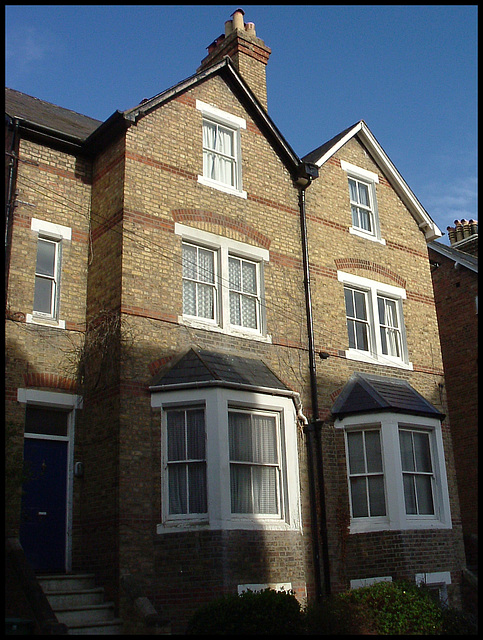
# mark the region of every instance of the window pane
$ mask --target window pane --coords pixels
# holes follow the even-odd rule
[[[254,297],[241,296],[242,312],[241,325],[248,328],[257,329],[257,301]]]
[[[404,487],[405,505],[407,514],[412,515],[417,513],[416,503],[416,499],[414,483],[412,475],[404,475],[403,478]]]
[[[422,472],[432,472],[431,457],[430,452],[429,437],[427,433],[422,433],[414,432],[413,436],[416,470]]]
[[[379,431],[366,431],[365,434],[366,456],[367,460],[367,471],[370,473],[382,472],[382,461],[380,437]]]
[[[242,261],[242,278],[243,292],[247,293],[256,294],[257,292],[257,286],[256,265],[250,262]]]
[[[253,513],[264,514],[274,514],[278,513],[277,488],[277,470],[273,467],[252,467],[253,499]]]
[[[204,409],[199,409],[197,410],[191,410],[187,411],[187,455],[188,459],[201,460],[205,458],[205,434]]]
[[[198,296],[198,309],[196,315],[203,318],[210,319],[214,319],[214,289],[210,285],[206,285],[198,284],[196,289]]]
[[[194,282],[185,280],[183,283],[183,314],[196,316],[196,283]]]
[[[365,466],[363,446],[363,436],[362,432],[357,432],[353,433],[348,433],[347,436],[349,459],[350,474],[363,473],[366,471]]]
[[[231,497],[231,509],[232,513],[252,513],[253,509],[252,503],[251,486],[251,477],[250,466],[246,465],[237,465],[231,464],[230,469]]]
[[[370,232],[372,231],[371,218],[370,212],[364,209],[359,209],[360,227],[365,230]]]
[[[69,412],[59,410],[44,408],[33,406],[27,406],[26,410],[25,427],[25,433],[32,433],[59,436],[67,436],[68,422]]]
[[[240,260],[233,258],[229,258],[229,273],[230,289],[233,289],[237,291],[241,291],[241,271]]]
[[[274,417],[270,416],[266,416],[252,415],[253,434],[252,438],[253,442],[253,461],[263,464],[276,464],[278,460],[276,434],[276,422]]]
[[[352,514],[354,518],[361,517],[367,517],[368,515],[367,497],[366,488],[366,477],[357,477],[355,478],[351,478],[351,492]]]
[[[400,430],[399,433],[400,444],[401,458],[402,467],[403,471],[415,471],[414,464],[413,454],[412,439],[412,435],[410,431]]]
[[[348,332],[349,344],[349,348],[356,348],[355,324],[355,322],[351,320],[348,320],[347,324]]]
[[[369,476],[368,480],[370,507],[370,516],[374,517],[377,516],[385,516],[386,514],[384,488],[384,480],[383,476]]]
[[[188,465],[189,489],[189,513],[207,513],[206,482],[206,465],[203,463],[196,463]]]
[[[351,289],[345,288],[344,291],[346,310],[346,315],[352,318],[355,317],[354,314],[353,292]]]
[[[355,323],[356,335],[356,348],[361,350],[368,351],[368,339],[367,332],[368,328],[367,325],[360,322]]]
[[[253,461],[253,456],[251,430],[251,423],[249,414],[234,412],[229,412],[228,416],[229,422],[229,438],[230,460],[235,461],[245,461],[249,462]]]
[[[369,207],[369,196],[368,189],[367,185],[366,185],[362,183],[358,183],[359,191],[359,198],[358,202],[363,205]]]
[[[175,465],[170,465],[168,469],[169,501],[169,513],[174,515],[187,513],[187,496],[186,473],[186,464],[177,464]]]
[[[197,267],[197,251],[196,247],[187,244],[183,244],[182,249],[182,253],[183,275],[184,278],[196,279]]]
[[[214,283],[214,253],[215,252],[203,249],[199,249],[198,264],[198,279],[202,282],[210,283]]]
[[[48,279],[36,276],[35,278],[34,301],[33,310],[41,313],[52,314],[52,303],[55,284],[53,280]]]
[[[55,261],[56,244],[45,240],[39,239],[37,245],[37,252],[36,273],[42,275],[54,277]]]
[[[241,326],[242,322],[241,317],[241,298],[240,294],[232,291],[230,293],[230,323],[234,325]]]
[[[169,411],[167,414],[167,427],[168,449],[168,460],[173,461],[186,460],[185,433],[185,422],[184,411]]]
[[[432,496],[431,477],[424,475],[417,475],[415,478],[418,506],[418,513],[422,515],[430,515],[434,514],[434,509]]]
[[[356,182],[352,179],[349,179],[350,199],[353,202],[358,202],[357,190],[357,186]]]
[[[363,320],[367,320],[366,303],[366,294],[362,292],[358,291],[354,291],[355,310],[356,312],[355,317]]]

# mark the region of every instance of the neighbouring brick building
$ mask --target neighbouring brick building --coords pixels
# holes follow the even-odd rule
[[[447,246],[435,241],[428,244],[443,359],[450,421],[456,470],[460,496],[460,505],[467,564],[470,569],[477,570],[478,560],[478,223],[473,220],[455,220],[455,226],[447,229],[451,245]]]
[[[27,556],[37,571],[93,571],[130,631],[137,627],[123,585],[129,577],[179,632],[194,608],[220,594],[258,585],[290,587],[302,601],[379,579],[407,578],[429,583],[459,605],[464,552],[441,354],[426,243],[442,235],[362,120],[300,160],[266,113],[265,66],[271,53],[238,9],[193,76],[128,111],[118,111],[102,123],[7,88],[7,225],[6,416],[12,426],[13,465],[21,468],[23,455],[42,480],[54,471],[51,511],[38,505],[36,491],[25,491],[20,519],[20,494],[8,512],[9,534],[19,535]]]

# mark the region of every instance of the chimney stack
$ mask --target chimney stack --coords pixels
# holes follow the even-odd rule
[[[448,226],[447,229],[450,245],[454,246],[460,250],[478,256],[478,222],[472,219],[468,220],[463,219],[461,220],[454,220],[454,227]]]
[[[271,51],[260,38],[256,36],[255,26],[253,22],[244,23],[244,11],[239,8],[232,13],[232,19],[225,22],[225,33],[221,35],[208,46],[208,55],[203,59],[197,73],[221,61],[225,56],[229,56],[235,67],[261,103],[263,107],[267,110],[266,67]]]

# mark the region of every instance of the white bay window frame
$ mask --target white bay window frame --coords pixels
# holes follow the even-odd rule
[[[363,293],[365,297],[367,313],[367,318],[361,321],[366,325],[368,334],[368,349],[354,348],[349,347],[345,351],[346,358],[379,365],[392,366],[412,370],[413,366],[409,359],[404,321],[402,301],[406,299],[406,293],[405,289],[341,271],[337,271],[338,280],[346,288]],[[394,308],[396,315],[397,326],[391,327],[387,319],[380,323],[379,310],[379,299],[387,300],[394,303]],[[383,342],[381,336],[381,330],[385,332],[387,343],[391,337],[388,332],[395,332],[394,338],[397,342],[400,350],[400,356],[396,356],[383,352]],[[346,315],[346,327],[348,322],[356,322],[357,318],[351,318]]]
[[[376,429],[380,431],[383,462],[384,485],[386,500],[386,516],[368,517],[353,517],[351,512],[350,533],[357,533],[385,530],[435,529],[452,529],[448,487],[440,419],[389,412],[376,412],[368,414],[346,416],[335,420],[334,428],[343,430],[346,444],[347,478],[350,503],[351,497],[350,476],[348,463],[347,434],[359,431]],[[407,514],[404,487],[404,471],[401,458],[400,435],[401,430],[425,433],[430,440],[434,514]]]
[[[178,223],[175,223],[175,234],[181,236],[183,242],[215,253],[215,268],[216,276],[214,286],[216,290],[216,302],[215,319],[205,318],[184,313],[178,317],[178,322],[182,324],[266,342],[271,342],[271,336],[267,335],[264,294],[264,263],[269,262],[269,250],[251,245]],[[230,309],[230,296],[236,296],[240,299],[249,298],[255,305],[256,327],[246,326],[233,322]],[[250,290],[246,287],[238,290],[230,281],[230,259],[253,266],[256,274],[256,291]]]
[[[197,99],[196,108],[201,112],[203,120],[202,136],[203,140],[203,174],[198,176],[198,183],[208,186],[232,195],[247,199],[247,193],[242,189],[241,129],[246,129],[246,120]],[[224,138],[231,140],[230,150],[224,150],[222,145],[216,144],[215,140]],[[221,169],[213,169],[213,162],[221,166],[230,167],[230,178],[224,176]],[[214,142],[208,142],[212,137]]]
[[[161,462],[162,478],[161,521],[157,526],[157,533],[198,529],[220,530],[224,529],[277,530],[281,531],[300,530],[301,526],[296,411],[292,398],[282,395],[220,387],[205,386],[201,388],[152,392],[151,407],[161,409],[161,423],[162,445]],[[242,412],[247,414],[272,416],[277,422],[277,444],[278,456],[277,467],[279,496],[277,502],[277,513],[232,513],[230,474],[229,411]],[[166,411],[205,406],[207,492],[208,514],[187,514],[172,516],[169,512],[169,502]]]

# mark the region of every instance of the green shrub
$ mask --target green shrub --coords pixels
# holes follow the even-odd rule
[[[390,635],[441,634],[443,626],[443,618],[441,606],[424,586],[418,586],[414,583],[399,581],[392,582],[380,582],[370,586],[348,591],[340,597],[346,601],[358,604],[367,616],[366,621],[379,634]]]
[[[288,592],[278,592],[268,589],[259,592],[246,591],[239,595],[228,595],[218,598],[198,609],[192,617],[188,625],[186,634],[213,634],[217,635],[238,634],[294,634],[302,632],[302,622],[303,616],[299,603],[293,594]]]

